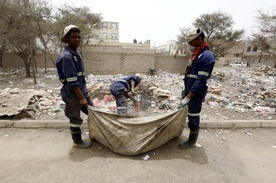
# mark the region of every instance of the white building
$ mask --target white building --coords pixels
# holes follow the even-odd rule
[[[91,42],[93,44],[98,44],[102,42],[113,43],[119,43],[119,22],[113,22],[103,21],[103,22],[93,30],[93,38]]]
[[[177,42],[176,40],[170,40],[165,43],[167,44],[161,45],[160,46],[153,48],[157,51],[156,52],[162,53],[166,53],[174,55],[177,54],[181,55],[185,55],[184,47],[182,48],[178,47]]]

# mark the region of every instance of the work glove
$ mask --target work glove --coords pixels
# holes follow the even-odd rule
[[[181,95],[181,100],[185,98],[185,90],[186,89],[182,90]]]
[[[183,108],[189,103],[190,99],[185,97],[184,99],[180,101],[180,108]]]

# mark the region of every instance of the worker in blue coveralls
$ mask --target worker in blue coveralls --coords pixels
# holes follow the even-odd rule
[[[73,141],[73,146],[80,148],[87,148],[91,147],[91,141],[83,141],[81,135],[81,131],[80,127],[83,121],[81,118],[80,113],[81,111],[86,114],[88,114],[88,105],[93,106],[93,104],[91,100],[86,87],[86,83],[84,73],[84,64],[80,52],[77,50],[80,44],[80,40],[81,38],[80,33],[80,29],[74,25],[70,25],[64,28],[64,34],[61,40],[63,43],[67,43],[68,45],[64,47],[64,48],[57,59],[56,66],[59,78],[63,85],[61,91],[62,100],[65,102],[65,115],[69,118],[70,122],[70,129]]]
[[[137,103],[136,99],[133,97],[137,94],[136,93],[134,89],[141,81],[141,77],[140,77],[136,75],[131,75],[133,76],[128,76],[124,78],[116,80],[116,81],[111,84],[110,89],[111,94],[115,97],[116,101],[117,109],[117,114],[126,114],[127,112],[127,98],[129,98],[135,103]]]
[[[190,130],[189,137],[187,141],[180,144],[179,147],[183,149],[193,147],[196,143],[198,137],[200,125],[200,114],[202,106],[202,103],[207,93],[207,81],[210,77],[214,67],[215,61],[213,53],[209,49],[206,41],[205,43],[205,38],[206,38],[205,34],[201,28],[194,28],[187,32],[185,39],[189,45],[189,49],[192,54],[187,66],[184,79],[184,83],[185,89],[182,93],[182,99],[180,102],[180,107],[188,106],[188,126]]]

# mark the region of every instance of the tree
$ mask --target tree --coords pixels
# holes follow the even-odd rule
[[[15,53],[23,60],[25,67],[26,71],[26,75],[27,77],[31,77],[30,66],[33,65],[34,67],[34,56],[36,52],[36,49],[35,34],[33,34],[33,24],[30,18],[31,10],[31,5],[29,1],[27,0],[15,0],[13,1],[8,1],[11,3],[6,6],[6,7],[9,13],[8,17],[12,17],[11,18],[9,26],[9,30],[6,35],[7,45],[11,51],[12,50]]]
[[[224,56],[227,52],[229,50],[233,47],[234,43],[240,39],[244,32],[244,30],[233,30],[233,20],[231,16],[225,13],[219,12],[213,12],[215,13],[207,14],[203,14],[193,22],[193,26],[202,28],[205,32],[207,41],[210,49],[214,52],[215,57],[217,57]],[[184,45],[182,44],[186,44],[185,37],[187,33],[188,27],[184,28],[186,27],[180,29],[181,33],[178,37],[178,43]]]
[[[11,15],[9,15],[9,12],[8,12],[6,7],[9,7],[10,4],[8,0],[0,0],[0,31],[1,29],[0,38],[0,67],[3,67],[3,62],[4,54],[6,50],[7,44],[7,35],[10,28],[11,23],[12,19]]]
[[[47,58],[49,53],[50,55],[50,50],[49,45],[52,38],[53,40],[53,32],[51,31],[53,27],[52,19],[53,20],[52,14],[52,10],[51,8],[46,1],[37,0],[33,2],[33,6],[32,7],[33,11],[34,12],[29,15],[33,22],[35,27],[36,28],[32,30],[37,37],[40,41],[43,47],[44,58],[45,68],[45,74],[47,70]]]
[[[258,15],[256,20],[257,24],[257,30],[249,39],[253,44],[257,45],[261,52],[259,60],[260,61],[262,56],[262,52],[266,52],[274,56],[276,56],[276,12],[275,14],[276,6],[269,11],[265,12],[261,10],[258,10]],[[275,60],[274,67],[275,69],[276,67],[276,62]]]
[[[59,39],[58,40],[63,36],[63,31],[65,27],[71,24],[78,26],[80,28],[82,37],[81,41],[81,45],[86,45],[90,43],[90,39],[94,37],[93,30],[101,21],[103,19],[100,14],[91,13],[89,7],[75,7],[64,4],[61,8],[57,9],[60,10],[56,13],[55,17],[56,21],[55,22],[57,30],[56,35]],[[59,42],[62,49],[62,45],[60,41]]]
[[[80,8],[72,7],[65,5],[57,10],[54,15],[52,8],[48,5],[47,1],[41,0],[0,0],[0,26],[2,33],[0,36],[0,68],[2,65],[2,61],[5,49],[7,47],[16,54],[23,60],[26,71],[26,76],[31,78],[31,72],[30,68],[32,65],[32,69],[35,85],[36,83],[35,75],[36,67],[35,54],[40,51],[44,52],[45,68],[45,73],[47,66],[47,58],[51,60],[54,65],[55,63],[55,59],[53,53],[57,53],[57,50],[61,50],[63,46],[60,39],[63,34],[64,27],[70,24],[77,24],[81,30],[83,35],[82,40],[82,44],[87,44],[92,37],[93,36],[92,31],[95,26],[100,23],[102,18],[100,14],[94,14],[90,12],[90,8],[84,7]]]

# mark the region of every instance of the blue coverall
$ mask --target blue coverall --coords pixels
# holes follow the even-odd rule
[[[213,54],[211,51],[205,48],[195,59],[192,64],[191,67],[188,72],[186,78],[184,78],[184,85],[185,87],[184,96],[182,96],[182,100],[185,96],[187,96],[189,92],[191,92],[195,94],[190,100],[188,104],[188,125],[190,130],[193,131],[197,131],[200,127],[199,128],[200,120],[200,114],[202,106],[202,103],[207,93],[207,80],[209,79],[214,67],[215,61]]]
[[[131,75],[133,76],[129,76],[122,79],[120,79],[111,84],[110,89],[111,94],[115,97],[116,101],[117,109],[117,113],[119,114],[123,114],[127,113],[127,101],[126,99],[127,93],[131,91],[131,81],[133,80],[135,83],[135,87],[141,82],[141,78],[137,76]]]
[[[83,113],[88,114],[87,107],[81,106],[78,95],[75,93],[74,88],[79,87],[87,101],[89,105],[93,106],[93,104],[88,93],[84,73],[84,66],[82,58],[79,52],[73,51],[67,46],[65,46],[62,52],[59,56],[56,62],[56,66],[60,81],[64,84],[61,89],[61,93],[62,99],[66,104],[65,111],[65,115],[69,118],[71,127],[80,127],[83,121],[80,116],[80,111],[85,112]]]

